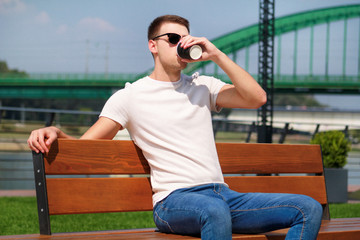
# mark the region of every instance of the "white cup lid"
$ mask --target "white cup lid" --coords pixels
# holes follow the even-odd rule
[[[194,60],[196,60],[200,58],[202,54],[202,48],[198,45],[193,45],[190,49],[189,53],[191,58]]]

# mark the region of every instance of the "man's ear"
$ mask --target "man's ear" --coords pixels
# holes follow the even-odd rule
[[[151,53],[153,54],[157,53],[157,46],[156,41],[152,40],[149,40],[148,42],[148,46]]]

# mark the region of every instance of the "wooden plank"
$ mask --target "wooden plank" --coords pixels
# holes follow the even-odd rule
[[[45,157],[45,163],[46,173],[51,175],[60,174],[58,175],[69,174],[146,174],[150,171],[146,160],[142,154],[141,150],[131,141],[96,140],[76,140],[60,139],[53,143],[48,154]]]
[[[349,218],[347,219],[337,219],[327,220],[323,221],[318,235],[317,240],[356,240],[360,239],[360,218]],[[287,230],[280,230],[266,233],[267,239],[272,240],[281,240],[285,239],[286,234]]]
[[[230,187],[232,189],[239,192],[253,192],[276,193],[285,193],[302,194],[310,196],[322,204],[327,204],[326,190],[325,185],[325,181],[323,176],[249,176],[251,177],[244,176],[239,177],[225,177],[225,181]]]
[[[360,238],[360,230],[358,229],[356,230],[350,230],[342,232],[328,232],[320,233],[318,236],[317,240],[359,240]]]
[[[48,188],[49,208],[50,214],[65,214],[80,213],[103,212],[138,211],[152,210],[151,198],[152,194],[151,190],[151,186],[148,178],[75,178],[55,179],[51,178],[47,180]],[[326,204],[327,202],[323,177],[319,176],[276,176],[246,177],[243,176],[239,177],[226,177],[225,180],[233,190],[241,192],[266,192],[285,193],[304,194],[312,197],[322,204]]]
[[[323,221],[322,224],[321,231],[324,232],[331,232],[338,231],[340,232],[346,230],[344,231],[351,229],[360,229],[360,218],[341,218],[339,219],[333,219],[329,221]]]
[[[321,150],[319,145],[304,145],[282,144],[270,144],[236,143],[217,143],[217,149],[222,169],[224,173],[258,173],[262,174],[273,173],[323,173],[322,157]]]
[[[37,234],[25,235],[0,236],[0,239],[17,239],[21,240],[30,239],[34,240],[49,239],[59,240],[66,239],[115,239],[119,240],[142,239],[148,240],[157,239],[161,240],[172,239],[181,239],[185,240],[192,239],[199,239],[199,238],[177,235],[159,233],[154,231],[154,229],[132,229],[128,230],[100,231],[88,232],[66,233],[59,233],[49,236],[41,235]],[[323,221],[322,226],[319,233],[318,240],[355,240],[360,239],[360,218],[350,218],[346,219],[335,219],[328,221]],[[238,239],[261,240],[265,239],[270,240],[274,240],[285,239],[285,235],[287,232],[287,228],[282,230],[274,231],[266,234],[266,236],[260,234],[258,235],[233,234],[233,239]]]
[[[144,229],[140,229],[140,231],[135,229],[128,230],[101,231],[88,232],[84,232],[80,233],[79,232],[73,233],[56,233],[52,235],[37,235],[39,234],[26,235],[8,236],[8,238],[0,237],[0,239],[15,239],[22,240],[29,239],[33,240],[44,239],[62,240],[77,239],[86,239],[93,240],[97,239],[116,240],[136,240],[140,239],[149,240],[165,240],[180,239],[185,240],[200,239],[200,237],[187,236],[181,235],[172,234],[168,234],[157,232],[151,229],[148,230]],[[267,240],[267,236],[260,234],[250,234],[252,235],[244,234],[233,234],[232,239]]]
[[[185,240],[200,239],[200,237],[186,236],[182,235],[168,234],[158,232],[150,231],[142,231],[130,230],[124,231],[118,230],[120,231],[99,231],[79,233],[58,233],[51,235],[40,235],[36,234],[30,235],[21,235],[4,237],[0,236],[0,239],[8,239],[29,240],[29,239],[33,240],[46,239],[61,240],[82,239],[86,239],[93,240],[97,239],[116,240],[136,240],[140,239],[147,240],[165,240],[180,239]],[[233,239],[239,239],[246,240],[244,239],[253,240],[265,240],[269,239],[264,235],[260,234],[255,235],[255,234],[248,235],[246,234],[233,234]]]
[[[150,170],[146,160],[142,154],[141,150],[131,141],[109,140],[68,140],[60,139],[51,146],[49,154],[45,157],[46,161],[46,174],[148,174]],[[321,158],[321,151],[319,145],[299,145],[277,144],[258,144],[236,143],[217,143],[217,149],[222,169],[224,173],[312,173],[323,173],[323,168]]]
[[[152,192],[149,178],[61,178],[49,178],[47,180],[49,209],[50,215],[61,214],[93,213],[110,212],[135,211],[145,211],[152,210]]]

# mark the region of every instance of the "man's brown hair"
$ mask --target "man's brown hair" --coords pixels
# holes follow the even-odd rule
[[[159,34],[158,32],[160,28],[163,23],[168,22],[180,24],[186,27],[188,31],[189,32],[190,32],[189,28],[190,28],[188,20],[182,17],[175,15],[165,15],[158,17],[152,21],[148,28],[148,40],[150,40],[157,36]]]

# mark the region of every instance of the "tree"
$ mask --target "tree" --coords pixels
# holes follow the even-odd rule
[[[9,69],[6,62],[4,61],[0,61],[0,73],[4,73],[9,72]]]
[[[3,76],[10,77],[8,76],[24,77],[28,77],[28,74],[24,71],[20,71],[17,69],[9,69],[9,68],[6,61],[0,61],[0,75]]]

